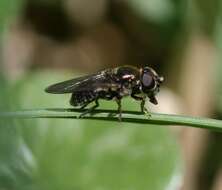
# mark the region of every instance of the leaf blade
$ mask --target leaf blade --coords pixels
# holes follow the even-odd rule
[[[195,127],[200,128],[222,132],[222,121],[214,119],[208,118],[195,117],[179,115],[169,114],[150,113],[150,117],[139,112],[131,111],[123,111],[122,116],[122,122],[125,122],[141,124],[169,125],[178,125]],[[21,118],[25,119],[30,118],[48,118],[79,119],[101,120],[105,121],[118,122],[118,115],[115,110],[107,110],[99,109],[94,111],[92,115],[79,118],[79,115],[85,110],[73,109],[54,108],[52,109],[44,109],[28,110],[24,110],[12,112],[0,112],[0,118]],[[115,114],[111,117],[109,115],[111,114]]]

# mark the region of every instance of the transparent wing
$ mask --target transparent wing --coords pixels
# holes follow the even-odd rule
[[[45,91],[49,93],[57,94],[72,93],[76,91],[84,91],[97,88],[101,86],[101,87],[109,85],[111,82],[110,78],[103,72],[99,72],[99,73],[76,78],[62,82],[52,85],[46,88]]]

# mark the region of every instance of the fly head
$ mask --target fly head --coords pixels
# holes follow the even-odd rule
[[[140,69],[140,77],[142,92],[146,94],[149,98],[151,103],[156,104],[158,104],[157,99],[156,101],[155,95],[159,92],[160,84],[163,82],[164,78],[159,76],[153,69],[147,66],[146,66]]]

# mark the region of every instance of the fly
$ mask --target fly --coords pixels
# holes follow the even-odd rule
[[[164,79],[157,74],[152,68],[147,66],[139,68],[140,69],[130,66],[123,66],[111,69],[107,69],[91,75],[87,75],[62,82],[52,85],[45,89],[46,93],[60,94],[71,93],[70,104],[75,107],[80,107],[80,109],[84,109],[86,106],[92,102],[95,102],[95,105],[91,107],[81,114],[81,116],[90,113],[99,106],[99,99],[111,100],[115,100],[118,105],[119,120],[121,120],[121,115],[122,111],[121,106],[121,102],[122,98],[126,96],[130,96],[136,100],[140,101],[141,111],[144,113],[149,111],[145,108],[145,102],[146,98],[149,98],[149,101],[154,104],[158,104],[157,100],[155,96],[159,91],[160,85]]]

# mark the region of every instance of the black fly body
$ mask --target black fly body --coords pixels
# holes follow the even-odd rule
[[[52,85],[45,89],[46,92],[56,94],[60,94],[71,93],[72,95],[70,100],[70,104],[75,107],[78,106],[83,109],[90,103],[94,101],[95,105],[84,112],[81,116],[91,112],[99,106],[99,99],[111,100],[115,100],[118,105],[119,118],[121,121],[121,99],[126,96],[130,96],[136,100],[141,102],[141,112],[148,112],[144,106],[146,97],[148,97],[151,103],[156,104],[158,103],[155,96],[159,91],[160,84],[163,82],[163,77],[159,77],[157,73],[151,68],[147,66],[143,67],[139,69],[131,66],[123,66],[112,69],[108,69],[94,74],[76,78],[66,81]]]

